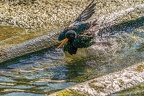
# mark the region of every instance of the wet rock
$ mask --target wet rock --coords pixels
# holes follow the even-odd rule
[[[87,96],[106,96],[124,89],[132,87],[140,83],[144,82],[144,77],[143,79],[144,73],[144,71],[140,72],[136,71],[135,69],[139,66],[143,65],[144,64],[143,62],[138,64],[137,64],[130,67],[124,69],[120,71],[106,75],[90,80],[77,85],[71,87],[66,89],[67,90],[63,90],[66,91],[73,91],[77,93],[77,94],[81,94]],[[56,96],[63,93],[64,96],[66,94],[61,91],[59,92],[49,95],[52,96]],[[73,93],[69,94],[72,95],[73,95]],[[87,93],[88,95],[84,94]]]

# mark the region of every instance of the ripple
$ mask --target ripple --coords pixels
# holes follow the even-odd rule
[[[45,53],[44,56],[45,58],[56,59],[56,60],[59,59],[63,59],[65,56],[65,54],[62,49],[54,49],[52,50],[47,50],[49,51]]]
[[[11,88],[22,89],[29,89],[35,87],[35,86],[22,85],[17,85],[19,86],[15,86]]]
[[[13,92],[11,93],[10,93],[3,95],[0,96],[45,96],[41,94],[28,93],[22,92]]]
[[[0,82],[13,82],[15,81],[10,78],[2,76],[0,76]]]
[[[12,69],[24,66],[26,66],[26,64],[29,64],[27,65],[31,64],[29,61],[29,63],[21,63],[13,64],[6,67]]]
[[[48,83],[47,86],[54,88],[57,90],[59,89],[63,89],[67,87],[69,87],[78,83],[70,82],[63,82],[61,83]]]

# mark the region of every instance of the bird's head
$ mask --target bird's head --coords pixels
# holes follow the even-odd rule
[[[77,37],[77,33],[75,31],[71,30],[67,32],[66,31],[65,37],[69,39],[69,40],[73,40]]]
[[[76,37],[77,39],[77,33],[75,31],[71,30],[70,30],[66,32],[65,35],[65,39],[63,39],[62,43],[56,48],[59,48],[67,42],[69,41],[73,41]]]

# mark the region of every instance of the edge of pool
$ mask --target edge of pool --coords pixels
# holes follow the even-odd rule
[[[76,93],[79,96],[106,96],[111,94],[114,93],[118,92],[127,88],[130,88],[135,86],[143,82],[144,82],[144,62],[142,62],[123,69],[117,72],[112,73],[102,76],[93,79],[76,85],[65,89],[55,93],[48,95],[49,96],[76,96]],[[140,67],[143,70],[139,70]]]

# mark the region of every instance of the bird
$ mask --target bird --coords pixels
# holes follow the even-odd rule
[[[76,19],[71,25],[67,27],[62,31],[58,37],[58,40],[63,42],[57,47],[58,49],[62,47],[64,44],[64,51],[66,51],[71,55],[76,54],[76,53],[79,47],[80,48],[85,48],[89,46],[91,42],[94,37],[94,31],[96,30],[91,30],[91,28],[97,25],[97,20],[93,21],[86,21],[95,13],[95,9],[96,3],[94,3],[94,0],[92,0],[89,4]]]

